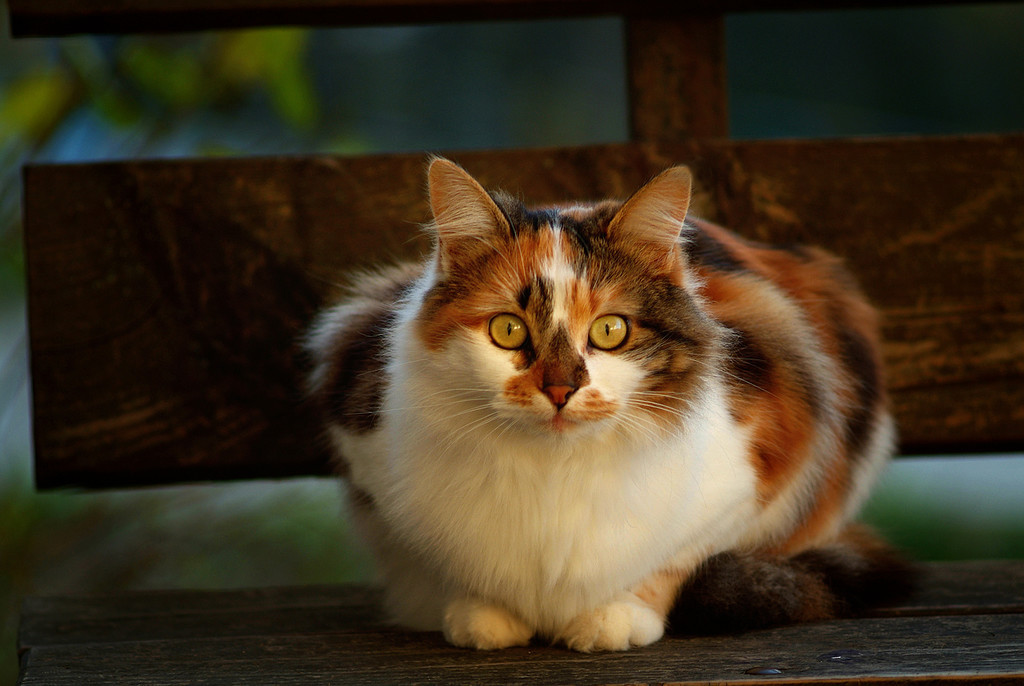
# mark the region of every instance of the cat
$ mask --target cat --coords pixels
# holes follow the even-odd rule
[[[688,631],[734,630],[839,616],[899,597],[910,584],[910,565],[873,534],[850,523],[894,448],[895,426],[887,408],[875,313],[838,259],[815,247],[769,247],[744,240],[717,225],[687,216],[692,176],[683,165],[665,170],[627,199],[529,209],[507,193],[489,192],[451,160],[433,158],[427,170],[434,250],[425,260],[358,275],[346,297],[320,314],[304,341],[313,362],[308,387],[325,416],[326,431],[346,483],[353,519],[375,555],[391,619],[414,630],[440,630],[453,645],[489,650],[526,644],[536,637],[580,651],[624,650],[658,641],[668,627]]]

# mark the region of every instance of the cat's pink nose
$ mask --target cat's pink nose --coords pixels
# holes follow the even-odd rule
[[[556,408],[560,410],[567,402],[571,394],[576,390],[576,386],[564,385],[549,385],[542,389],[544,394],[547,395]]]

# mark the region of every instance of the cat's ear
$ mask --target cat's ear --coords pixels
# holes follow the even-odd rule
[[[645,246],[654,260],[663,261],[666,269],[675,270],[681,267],[682,253],[679,247],[679,236],[684,227],[684,223],[691,197],[692,174],[686,166],[676,166],[662,172],[630,197],[612,219],[608,228],[608,236],[617,240],[627,240],[639,246]]]
[[[458,165],[444,158],[433,158],[428,169],[429,200],[433,216],[433,227],[437,234],[442,267],[446,266],[450,260],[456,260],[480,249],[481,241],[488,242],[499,234],[512,232],[504,214],[484,188],[471,176]]]

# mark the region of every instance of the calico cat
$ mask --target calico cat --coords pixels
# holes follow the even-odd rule
[[[812,247],[777,248],[748,242],[713,224],[687,217],[692,178],[685,166],[667,169],[626,200],[529,209],[508,194],[490,193],[455,163],[434,158],[428,172],[435,249],[425,260],[359,276],[346,299],[321,314],[305,341],[315,363],[308,387],[325,414],[328,434],[346,482],[354,518],[376,556],[392,619],[412,629],[441,630],[452,644],[486,649],[526,644],[535,636],[581,651],[623,650],[657,641],[668,625],[690,631],[730,630],[843,615],[895,598],[907,588],[909,569],[885,544],[850,523],[894,447],[894,429],[883,384],[875,314],[837,258]]]

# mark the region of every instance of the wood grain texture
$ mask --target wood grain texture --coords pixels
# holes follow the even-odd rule
[[[315,683],[412,685],[417,684],[475,685],[482,684],[671,684],[701,686],[711,683],[856,684],[929,684],[977,686],[981,684],[1019,684],[1024,668],[1024,615],[974,615],[952,617],[875,619],[791,627],[726,637],[668,638],[647,648],[616,654],[577,655],[556,647],[535,646],[483,653],[450,647],[439,634],[380,631],[215,638],[206,637],[105,644],[96,642],[34,649],[25,655],[20,685],[184,686],[197,683],[223,685],[262,684],[280,686]],[[763,676],[751,672],[778,669]]]
[[[911,677],[915,683],[955,684],[1012,683],[1024,670],[1024,615],[1020,614],[1024,562],[930,564],[920,602],[910,601],[901,614],[787,627],[730,636],[693,637],[671,636],[652,646],[622,654],[583,655],[542,645],[487,653],[451,648],[438,634],[405,632],[388,628],[380,622],[375,593],[359,587],[325,587],[247,591],[204,591],[143,592],[73,599],[31,599],[26,603],[20,639],[24,668],[21,684],[295,684],[299,683],[396,684],[542,683],[547,684],[776,682],[781,683],[898,683]],[[978,578],[988,576],[984,603],[976,606]],[[778,669],[781,674],[764,676],[747,673],[760,668]]]
[[[12,35],[17,36],[54,36],[88,33],[123,33],[185,31],[279,25],[343,26],[508,19],[539,19],[555,17],[661,13],[665,10],[697,14],[804,9],[821,9],[822,2],[809,0],[610,0],[8,0]],[[830,8],[861,8],[947,4],[954,0],[840,0],[829,4]]]
[[[19,638],[20,650],[97,641],[107,643],[142,640],[287,634],[365,632],[382,630],[385,626],[378,609],[381,594],[375,589],[359,585],[313,586],[215,591],[199,590],[141,591],[65,597],[32,597],[25,600]],[[921,617],[951,615],[1024,614],[1024,562],[1007,560],[923,563],[919,590],[903,604],[874,611],[874,617]]]
[[[1024,151],[1021,136],[892,142],[882,140],[839,143],[724,145],[717,149],[725,156],[711,165],[717,178],[708,178],[721,222],[755,239],[825,245],[847,261],[882,314],[888,377],[905,453],[1018,449],[1024,436],[1024,198]]]
[[[323,474],[330,469],[313,413],[301,400],[302,362],[294,342],[347,269],[422,254],[428,245],[417,224],[427,219],[421,155],[357,158],[302,158],[142,162],[30,167],[25,176],[25,215],[37,478],[40,486],[104,486],[189,480]],[[490,187],[503,187],[537,203],[626,195],[664,167],[681,161],[693,165],[699,181],[694,211],[756,239],[822,244],[845,258],[885,316],[886,360],[905,452],[1024,447],[1024,135],[973,138],[839,141],[624,144],[569,149],[463,153],[453,156]]]
[[[942,615],[1008,613],[1024,614],[1024,562],[1012,560],[967,560],[952,562],[922,564],[918,588],[912,597],[902,604],[875,610],[876,616],[935,616]]]
[[[722,15],[706,14],[687,15],[666,13],[627,17],[625,24],[627,81],[629,93],[631,139],[637,141],[682,140],[689,138],[724,138],[728,136],[724,19]]]

